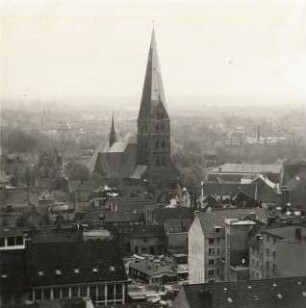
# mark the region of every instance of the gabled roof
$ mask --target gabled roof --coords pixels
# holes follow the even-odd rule
[[[222,228],[225,224],[225,219],[243,219],[250,215],[254,215],[257,216],[253,218],[263,222],[267,222],[267,211],[262,208],[253,208],[251,209],[225,209],[215,210],[211,212],[201,212],[197,214],[201,224],[202,229],[204,233],[210,231],[217,226]]]
[[[151,41],[148,58],[144,84],[143,89],[139,114],[138,119],[156,118],[169,119],[166,109],[165,104],[166,103],[163,85],[160,68],[158,56],[155,35],[153,28],[151,39]]]
[[[248,308],[301,308],[306,306],[306,276],[301,277],[292,277],[257,280],[253,280],[237,282],[227,282],[204,284],[196,284],[184,285],[179,292],[184,292],[188,304],[185,306],[192,308],[241,308],[239,307]],[[182,307],[178,305],[177,307],[175,302],[172,308]]]
[[[28,247],[26,254],[27,268],[27,274],[29,281],[29,285],[34,286],[63,285],[67,284],[96,282],[117,281],[123,281],[127,279],[122,257],[119,249],[114,241],[106,240],[102,241],[91,241],[79,243],[70,242],[62,243],[32,244]]]
[[[306,228],[302,228],[301,227],[297,226],[288,226],[280,228],[266,229],[261,232],[264,233],[274,237],[276,237],[280,239],[295,239],[296,229],[299,229],[300,227],[302,230],[302,234],[306,235]]]

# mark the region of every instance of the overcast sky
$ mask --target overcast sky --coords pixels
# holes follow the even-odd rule
[[[26,0],[1,0],[1,26],[1,97],[7,99],[73,100],[77,99],[86,101],[97,100],[107,97],[119,97],[123,100],[139,102],[141,94],[152,26],[151,19],[155,20],[157,42],[166,95],[169,101],[182,97],[222,97],[229,101],[241,97],[253,99],[270,98],[277,101],[288,100],[293,103],[306,98],[306,25],[306,9],[304,0],[186,0],[177,1],[161,0],[147,1],[59,0]]]

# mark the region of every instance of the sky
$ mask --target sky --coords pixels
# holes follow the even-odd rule
[[[199,98],[203,100],[215,99],[233,102],[242,99],[246,102],[259,101],[278,102],[287,101],[293,104],[306,101],[306,11],[305,0],[184,0],[179,1],[159,0],[150,1],[142,0],[60,0],[0,0],[0,96],[2,101],[19,100],[60,101],[79,101],[86,104],[95,101],[102,102],[106,98],[119,99],[122,104],[139,103],[141,95],[153,21],[156,32],[158,50],[166,95],[169,102]]]

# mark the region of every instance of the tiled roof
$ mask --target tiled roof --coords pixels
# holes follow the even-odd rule
[[[162,226],[150,225],[144,225],[142,226],[134,226],[133,229],[132,234],[131,236],[135,238],[136,237],[142,237],[140,238],[147,237],[164,237],[165,235],[164,230]]]
[[[295,232],[297,228],[301,228],[297,226],[286,226],[286,227],[270,229],[267,229],[261,232],[281,239],[294,239],[295,237]],[[303,228],[302,234],[306,235],[306,228]]]
[[[164,224],[165,221],[169,219],[184,219],[186,218],[193,219],[194,214],[193,213],[193,209],[184,207],[180,207],[182,208],[156,208],[154,211],[154,219],[156,223],[160,224]]]
[[[205,182],[203,187],[204,191],[204,195],[221,196],[234,196],[240,192],[242,191],[252,196],[255,196],[256,185],[252,184],[231,183],[223,183],[209,182]],[[200,186],[199,189],[200,191]]]
[[[134,213],[116,212],[106,212],[106,210],[103,214],[105,219],[105,222],[115,222],[134,221],[139,221],[144,220],[144,214],[142,213]]]
[[[216,226],[223,227],[225,223],[225,219],[243,219],[250,215],[255,215],[254,219],[264,222],[268,221],[267,220],[267,210],[260,208],[254,208],[252,209],[229,209],[215,210],[211,212],[201,212],[197,214],[201,223],[202,228],[204,232],[212,230]]]
[[[105,241],[91,241],[80,243],[74,243],[70,242],[64,243],[32,244],[28,247],[26,254],[27,266],[27,271],[30,285],[34,286],[57,285],[103,281],[121,281],[127,279],[123,262],[120,251],[114,241],[103,240]]]
[[[183,286],[180,292],[184,291],[189,305],[185,307],[196,308],[258,308],[301,308],[306,307],[306,277],[285,277],[287,278],[282,278],[234,282],[227,282],[206,284],[184,285]],[[174,303],[173,307],[183,307],[178,304]]]
[[[225,164],[220,166],[210,171],[210,173],[214,174],[215,173],[251,173],[258,174],[273,173],[278,174],[281,172],[282,166],[281,164],[247,164],[243,163],[239,164],[235,163],[227,163]]]

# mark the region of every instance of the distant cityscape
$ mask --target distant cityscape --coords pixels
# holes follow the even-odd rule
[[[237,106],[212,105],[199,110],[186,104],[175,110],[175,101],[168,110],[159,59],[156,35],[153,27],[139,108],[111,103],[75,106],[56,103],[40,104],[24,98],[27,104],[5,101],[1,109],[0,196],[0,307],[56,308],[79,307],[149,308],[154,307],[193,308],[256,307],[279,308],[306,307],[306,168],[305,120],[302,108],[296,105],[281,109],[278,105],[264,106]]]

